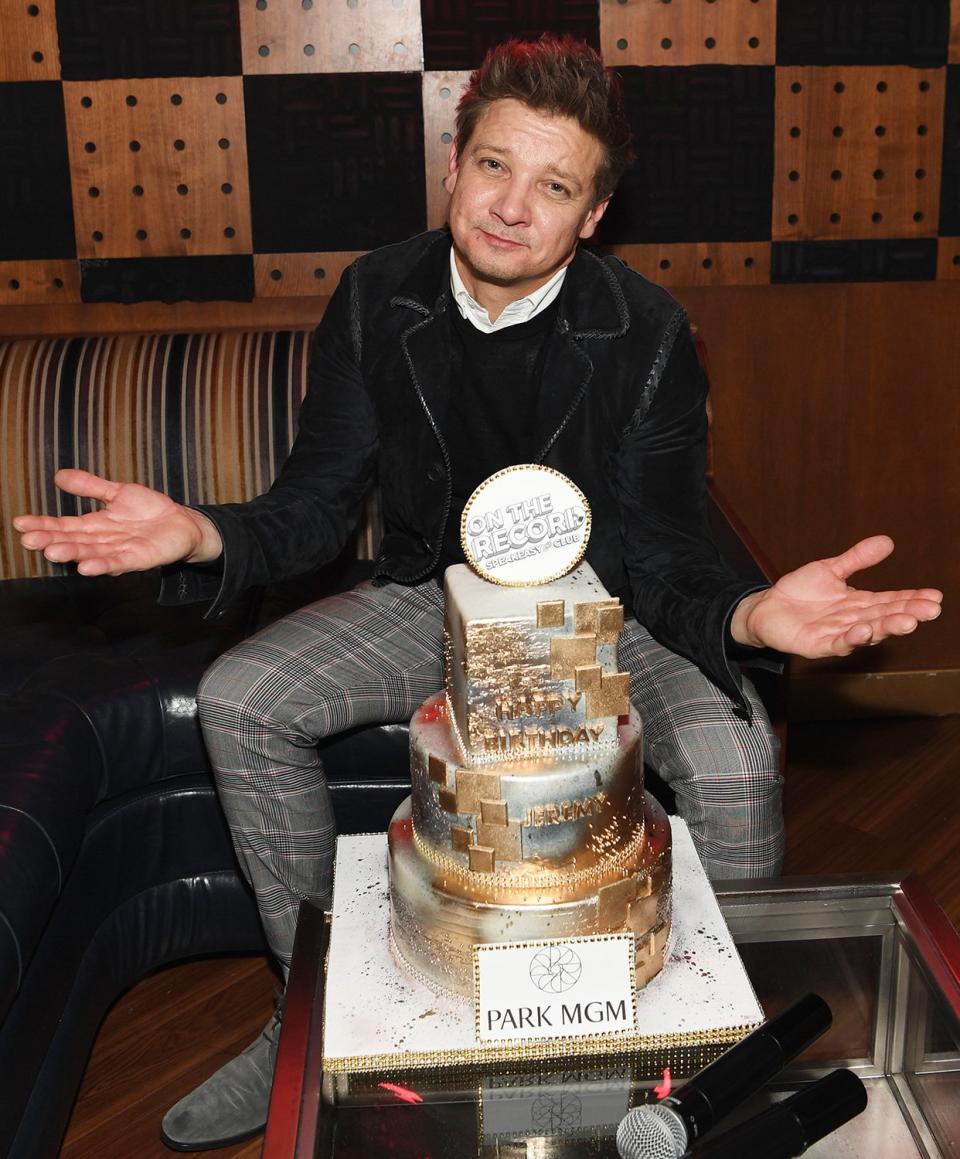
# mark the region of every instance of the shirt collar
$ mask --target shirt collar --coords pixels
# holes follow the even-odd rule
[[[451,287],[454,299],[462,317],[468,320],[481,332],[490,333],[530,320],[546,309],[559,295],[567,269],[563,266],[545,283],[527,295],[508,304],[495,321],[491,322],[487,310],[474,299],[467,289],[459,272],[452,247],[450,253],[450,267]]]

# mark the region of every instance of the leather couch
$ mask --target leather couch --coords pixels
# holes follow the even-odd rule
[[[0,414],[15,449],[0,502],[0,1054],[0,1154],[10,1159],[40,1159],[56,1155],[99,1023],[115,998],[150,971],[184,957],[263,948],[255,907],[239,876],[211,779],[196,716],[195,692],[201,672],[226,646],[282,613],[358,579],[372,550],[375,508],[343,558],[320,573],[249,594],[214,620],[203,620],[202,609],[158,607],[156,575],[86,580],[20,551],[8,523],[18,509],[58,510],[50,478],[58,466],[74,465],[163,487],[177,499],[201,502],[240,500],[264,488],[289,444],[305,379],[308,331],[193,335],[136,335],[0,343]],[[336,739],[324,753],[340,830],[346,832],[381,830],[408,789],[406,726],[387,726]],[[756,567],[718,511],[716,529],[743,570]]]
[[[196,716],[194,695],[200,675],[212,658],[262,619],[255,599],[209,625],[197,611],[157,607],[155,577],[124,577],[113,582],[51,579],[13,580],[0,584],[0,762],[0,1153],[10,1159],[42,1159],[57,1152],[97,1029],[109,1007],[126,989],[160,965],[192,956],[263,948],[254,902],[240,879],[209,771]],[[329,744],[325,757],[341,832],[381,830],[408,789],[405,726],[388,726]]]

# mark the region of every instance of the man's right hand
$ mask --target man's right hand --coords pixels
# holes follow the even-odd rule
[[[216,560],[222,552],[222,543],[215,525],[203,515],[177,503],[164,494],[138,484],[112,482],[80,469],[61,469],[54,477],[54,482],[67,493],[99,500],[104,507],[80,516],[19,515],[12,522],[20,534],[24,548],[41,551],[52,563],[76,562],[78,572],[84,576],[113,575],[145,570],[180,561],[198,563]]]

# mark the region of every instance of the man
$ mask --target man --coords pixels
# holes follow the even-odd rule
[[[297,441],[271,492],[248,504],[188,509],[144,488],[62,470],[56,480],[67,491],[104,501],[104,510],[77,518],[19,517],[24,545],[91,575],[178,564],[173,600],[214,596],[214,608],[245,586],[318,566],[339,553],[375,473],[382,488],[385,534],[373,582],[305,608],[226,654],[205,677],[198,696],[204,733],[239,859],[253,886],[270,944],[284,972],[289,964],[297,905],[305,896],[329,903],[334,827],[316,740],[360,723],[403,719],[442,685],[442,570],[459,559],[459,513],[472,488],[493,471],[514,462],[545,462],[574,479],[591,503],[593,526],[587,559],[628,611],[620,661],[632,674],[631,694],[644,720],[647,756],[671,785],[709,873],[719,877],[777,874],[783,842],[776,750],[762,709],[735,662],[759,648],[826,657],[908,631],[939,614],[940,592],[862,593],[847,587],[847,576],[886,557],[893,545],[884,536],[865,540],[837,558],[812,563],[763,590],[741,582],[724,567],[708,537],[704,506],[705,388],[683,313],[667,295],[618,263],[577,248],[595,229],[629,160],[629,134],[615,82],[592,49],[547,35],[535,44],[512,42],[493,51],[472,78],[458,109],[457,137],[448,161],[449,227],[367,255],[348,269],[318,328]],[[175,1107],[163,1121],[164,1141],[182,1151],[223,1145],[257,1132],[265,1119],[276,1041],[276,1019],[258,1041]]]

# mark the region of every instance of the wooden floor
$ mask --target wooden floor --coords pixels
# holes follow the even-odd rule
[[[789,737],[786,797],[787,837],[786,874],[867,872],[911,869],[919,874],[955,925],[960,927],[960,858],[957,854],[960,757],[960,716],[935,719],[793,725]],[[259,959],[225,958],[170,967],[139,984],[117,1003],[104,1023],[91,1058],[61,1155],[66,1159],[169,1159],[172,1153],[159,1142],[157,1128],[166,1108],[253,1039],[272,1011],[273,975]],[[215,1152],[226,1159],[258,1157],[261,1143],[256,1141]]]

